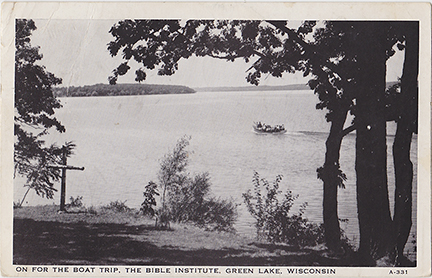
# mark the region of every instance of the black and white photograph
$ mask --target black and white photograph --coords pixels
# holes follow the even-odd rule
[[[323,11],[310,5],[290,7],[276,2],[265,7],[257,3],[136,3],[136,12],[132,3],[45,3],[10,3],[3,4],[2,25],[2,63],[2,205],[3,211],[2,274],[6,276],[112,276],[146,275],[169,276],[254,276],[341,275],[418,276],[431,274],[430,248],[430,63],[430,4],[413,3],[381,9],[355,4],[345,17],[342,8],[322,3]],[[408,9],[428,12],[406,15]],[[354,9],[363,13],[354,18]]]

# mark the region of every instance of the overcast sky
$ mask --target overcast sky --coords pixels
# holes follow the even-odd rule
[[[40,63],[46,66],[48,70],[64,80],[62,86],[73,86],[90,85],[98,83],[108,83],[108,78],[111,74],[112,70],[122,62],[121,55],[111,57],[107,49],[107,45],[113,38],[108,32],[113,24],[119,20],[35,20],[37,30],[33,32],[31,39],[32,45],[41,47],[40,51],[44,57]],[[206,57],[202,58],[191,57],[186,60],[182,59],[179,63],[179,69],[173,76],[158,76],[156,70],[147,72],[146,84],[169,84],[184,85],[192,87],[235,86],[249,86],[245,79],[246,75],[245,71],[251,66],[242,60],[231,62]],[[303,78],[301,73],[296,74],[286,74],[281,78],[275,78],[271,76],[263,76],[260,85],[281,85],[306,83],[309,78]],[[400,77],[403,55],[400,53],[389,62],[387,80],[393,81]],[[118,83],[134,83],[135,64],[129,63],[132,67],[128,74],[119,78]]]

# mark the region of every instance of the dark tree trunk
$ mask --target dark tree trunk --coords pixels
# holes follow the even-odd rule
[[[390,213],[387,182],[387,166],[386,123],[384,99],[386,84],[386,56],[385,35],[386,23],[360,22],[356,24],[359,29],[358,37],[359,49],[358,61],[360,69],[358,77],[359,92],[357,93],[355,119],[357,128],[356,151],[357,198],[360,238],[359,252],[362,264],[373,265],[377,259],[387,254],[391,241],[391,226],[392,222]]]
[[[337,193],[339,184],[341,184],[340,177],[339,161],[342,138],[341,134],[343,129],[347,114],[347,110],[343,111],[334,111],[332,114],[332,121],[329,135],[326,142],[326,147],[325,162],[322,168],[318,168],[318,175],[323,181],[323,214],[325,238],[326,245],[330,250],[337,251],[340,247],[340,227],[338,215],[338,210]]]
[[[418,22],[404,23],[404,33],[406,38],[405,57],[401,82],[401,94],[398,105],[400,112],[397,122],[397,130],[395,136],[393,147],[393,156],[395,171],[395,183],[396,187],[395,191],[394,228],[396,240],[396,265],[404,264],[403,250],[408,239],[412,223],[412,195],[413,165],[410,159],[410,151],[412,135],[417,129],[418,103],[418,85],[417,80],[418,76],[419,54],[419,27]]]

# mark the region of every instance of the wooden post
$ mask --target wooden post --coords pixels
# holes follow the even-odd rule
[[[65,211],[65,205],[66,187],[66,167],[64,168],[62,168],[61,185],[61,190],[60,207],[60,211]],[[67,164],[67,150],[64,146],[63,148],[63,154],[62,161],[62,165],[66,166]]]
[[[66,199],[66,170],[78,170],[82,171],[86,168],[82,167],[68,166],[67,163],[67,155],[68,151],[66,147],[67,146],[63,146],[62,151],[62,158],[61,163],[60,165],[56,165],[48,166],[50,168],[57,169],[61,169],[61,178],[60,207],[60,211],[66,211],[65,205]]]

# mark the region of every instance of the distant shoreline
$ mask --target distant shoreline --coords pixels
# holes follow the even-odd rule
[[[119,84],[113,85],[103,84],[87,85],[83,86],[57,87],[53,88],[54,94],[57,97],[83,97],[106,96],[116,96],[139,95],[150,95],[173,94],[192,94],[198,92],[241,92],[250,91],[254,92],[259,91],[312,91],[307,84],[295,84],[275,86],[266,85],[258,86],[231,86],[209,87],[198,87],[192,88],[187,86],[179,85],[141,84]],[[392,81],[385,84],[389,87],[397,83],[396,81]]]
[[[234,86],[206,87],[194,87],[193,89],[199,92],[220,92],[251,91],[288,91],[293,90],[300,91],[298,90],[312,91],[308,84],[292,84],[288,85],[281,85],[277,86],[267,85],[251,86],[253,85],[247,86]],[[390,81],[386,83],[387,88],[394,85],[397,84],[397,81]]]
[[[292,85],[271,86],[267,85],[257,86],[236,86],[232,87],[228,86],[214,87],[197,87],[193,89],[197,91],[198,92],[216,92],[239,91],[275,91],[298,90],[311,90],[309,86],[306,84],[290,84]]]
[[[307,84],[295,84],[279,86],[270,86],[266,85],[260,86],[232,86],[210,87],[201,87],[193,88],[181,85],[170,85],[148,84],[140,84],[118,84],[114,85],[102,84],[87,85],[81,86],[57,87],[53,88],[54,94],[57,97],[89,97],[112,96],[144,95],[178,94],[192,94],[198,92],[224,92],[257,91],[276,91],[299,90],[311,90]]]
[[[145,84],[140,84],[117,84],[116,85],[100,84],[81,86],[59,87],[53,88],[54,94],[57,97],[88,97],[111,96],[146,95],[175,94],[189,94],[196,93],[196,91],[190,87],[178,85],[167,85]]]

